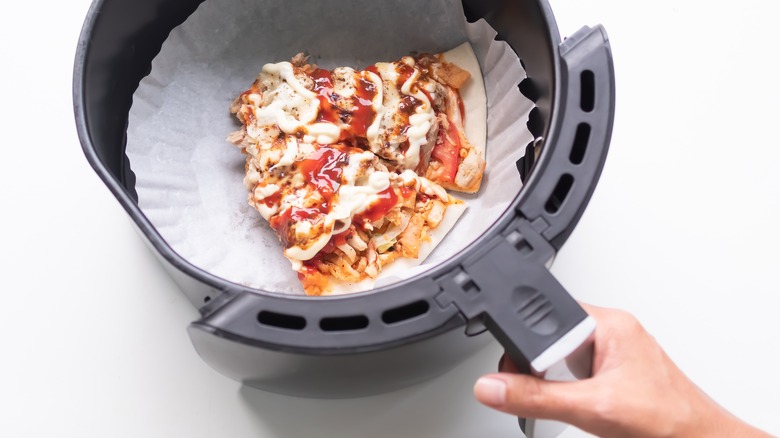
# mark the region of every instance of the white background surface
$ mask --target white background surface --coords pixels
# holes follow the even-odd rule
[[[71,111],[71,74],[76,42],[89,0],[5,2],[0,15],[0,207],[0,267],[4,284],[0,321],[0,437],[66,437],[425,437],[520,436],[514,419],[483,408],[471,398],[471,385],[479,375],[494,370],[500,349],[492,347],[436,380],[398,392],[360,400],[320,401],[289,398],[246,388],[215,373],[194,353],[184,329],[197,315],[138,238],[123,210],[89,167],[80,150]],[[598,189],[581,222],[554,265],[553,271],[577,299],[634,311],[693,380],[726,407],[749,422],[780,435],[780,318],[780,254],[780,199],[778,122],[780,95],[775,26],[779,8],[773,2],[746,0],[737,3],[663,0],[647,3],[594,0],[554,0],[552,4],[563,36],[586,24],[604,23],[611,37],[617,75],[617,111],[611,152]],[[582,436],[572,429],[566,436]]]

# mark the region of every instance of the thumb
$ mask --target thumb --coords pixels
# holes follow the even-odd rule
[[[474,387],[474,394],[478,401],[492,408],[524,418],[533,418],[550,419],[573,423],[574,417],[586,407],[588,391],[582,386],[582,382],[564,382],[546,381],[533,376],[519,374],[497,373],[480,377]]]

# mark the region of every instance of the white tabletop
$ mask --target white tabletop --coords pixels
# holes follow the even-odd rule
[[[494,370],[500,349],[495,345],[435,380],[386,395],[354,400],[328,401],[289,398],[246,388],[214,372],[195,354],[184,329],[198,315],[138,238],[125,213],[87,164],[76,136],[71,106],[71,73],[76,40],[90,0],[46,1],[5,4],[0,19],[0,127],[0,203],[2,210],[0,256],[3,284],[0,375],[0,436],[15,437],[368,437],[519,437],[515,419],[484,408],[471,398],[471,387],[477,376]],[[780,435],[780,319],[774,306],[780,306],[780,178],[780,122],[776,22],[780,8],[770,1],[746,0],[723,7],[720,2],[658,0],[649,4],[611,0],[553,0],[562,35],[569,35],[585,24],[603,23],[611,36],[617,79],[617,113],[609,160],[590,205],[552,270],[577,299],[632,310],[696,383],[728,409],[759,427]],[[565,436],[583,436],[571,428]]]

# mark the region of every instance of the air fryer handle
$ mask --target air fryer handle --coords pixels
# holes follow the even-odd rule
[[[437,280],[444,290],[438,299],[441,305],[452,303],[469,319],[481,318],[486,326],[505,349],[508,355],[522,372],[542,375],[554,365],[567,359],[587,341],[595,328],[595,323],[552,275],[543,263],[554,255],[554,249],[536,229],[533,224],[519,217],[503,232],[491,239],[457,268]],[[580,364],[572,364],[580,379],[590,375],[591,362],[589,357],[578,355]]]
[[[543,265],[531,265],[522,270],[528,276],[525,282],[514,290],[514,305],[487,311],[485,317],[485,325],[502,345],[508,357],[524,372],[555,380],[570,380],[587,378],[591,375],[592,367],[592,334],[595,328],[595,322],[576,302]],[[554,368],[558,372],[565,367],[571,372],[573,378],[559,379],[546,373]]]
[[[524,217],[544,219],[548,225],[543,235],[559,250],[578,222],[594,190],[606,160],[614,120],[615,100],[615,75],[610,45],[605,29],[598,25],[593,27],[584,27],[566,39],[559,46],[561,65],[561,85],[558,93],[557,117],[553,117],[555,125],[550,127],[545,143],[555,147],[545,148],[528,183],[532,188],[529,198],[519,207]]]
[[[541,222],[530,223],[527,219],[518,217],[501,233],[491,239],[456,269],[436,279],[443,290],[436,299],[442,307],[452,304],[468,319],[480,319],[504,348],[508,356],[522,373],[533,374],[553,380],[570,380],[587,378],[591,375],[593,352],[592,334],[595,329],[595,322],[567,292],[546,267],[544,262],[554,256],[555,250],[539,231]],[[533,436],[537,425],[536,421],[519,418],[520,427],[529,436]]]

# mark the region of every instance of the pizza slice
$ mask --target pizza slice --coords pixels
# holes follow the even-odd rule
[[[484,90],[480,75],[478,88],[474,85],[475,79],[467,72],[448,59],[461,60],[469,58],[470,46],[460,46],[458,49],[435,57],[425,57],[420,60],[420,64],[429,71],[432,78],[439,83],[446,85],[441,87],[444,101],[443,110],[439,116],[439,130],[435,146],[432,151],[430,162],[425,171],[425,176],[446,188],[462,192],[473,193],[479,190],[486,163],[484,159],[485,145],[485,131],[486,105],[483,95],[477,94]],[[464,99],[475,100],[482,100],[481,105],[471,102],[471,107],[476,107],[469,117],[476,122],[467,126]],[[467,134],[469,128],[478,131]]]
[[[466,206],[448,193],[445,188],[467,192],[477,192],[485,165],[480,151],[467,140],[464,122],[464,104],[458,91],[473,75],[443,59],[445,55],[409,57],[390,63],[378,63],[360,71],[345,67],[327,71],[309,63],[300,54],[291,61],[265,65],[253,85],[230,106],[244,127],[227,138],[246,153],[245,183],[249,191],[249,202],[269,223],[279,237],[285,252],[308,295],[330,294],[341,285],[353,285],[376,279],[384,267],[398,258],[417,259],[431,251],[433,231],[443,223],[450,227]]]

